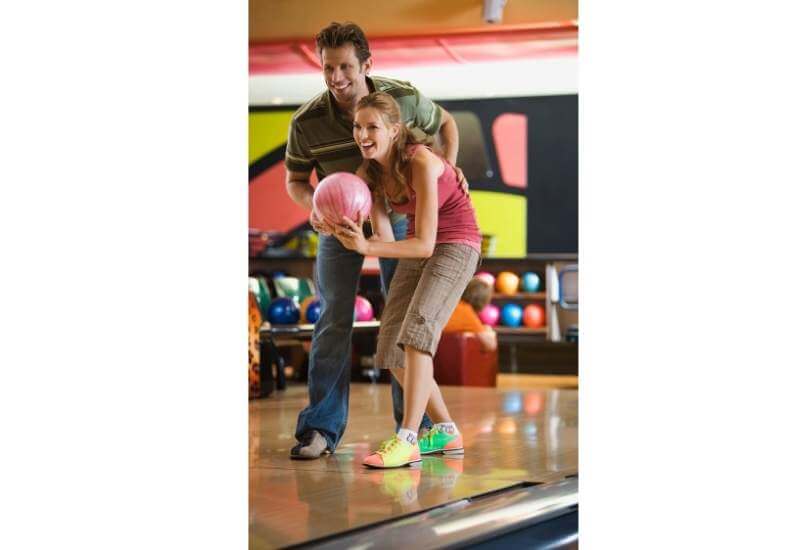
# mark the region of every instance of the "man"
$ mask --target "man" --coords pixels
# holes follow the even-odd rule
[[[312,169],[316,171],[319,179],[338,171],[355,172],[363,159],[353,138],[352,127],[354,109],[359,100],[373,91],[383,91],[392,95],[400,105],[404,120],[415,132],[437,137],[444,157],[455,166],[459,143],[456,123],[450,114],[424,96],[408,83],[380,77],[370,77],[372,59],[367,40],[362,30],[353,23],[333,23],[317,34],[316,43],[327,90],[313,98],[298,109],[291,121],[285,160],[287,192],[296,203],[311,210],[310,223],[320,234],[316,265],[316,283],[321,303],[321,312],[315,327],[309,361],[309,404],[299,415],[295,436],[299,442],[291,451],[291,458],[312,459],[335,450],[345,429],[348,415],[352,324],[355,295],[364,257],[344,248],[332,234],[333,229],[315,215],[312,206],[313,188],[309,182]],[[397,263],[395,259],[379,259],[382,289],[386,293]],[[392,379],[392,389],[394,416],[398,427],[403,417],[402,388]],[[406,217],[392,213],[392,224],[396,240],[404,239],[407,225]],[[421,428],[430,428],[432,421],[425,415]],[[466,189],[462,173],[458,171],[462,185]]]

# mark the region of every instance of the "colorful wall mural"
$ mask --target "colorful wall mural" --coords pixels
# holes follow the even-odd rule
[[[470,184],[470,192],[482,232],[492,236],[493,248],[491,256],[512,258],[538,252],[577,252],[577,95],[447,101],[439,102],[456,117],[461,137],[458,164],[464,171]],[[285,190],[285,169],[283,163],[289,122],[296,106],[290,107],[251,107],[249,117],[249,226],[256,230],[287,232],[306,224],[309,212],[293,203]]]

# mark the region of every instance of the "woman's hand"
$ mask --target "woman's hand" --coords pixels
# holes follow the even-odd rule
[[[356,222],[347,217],[343,217],[342,224],[337,227],[335,235],[345,248],[355,251],[363,255],[367,255],[367,251],[369,245],[367,240],[364,236],[362,227],[363,221],[359,212]]]

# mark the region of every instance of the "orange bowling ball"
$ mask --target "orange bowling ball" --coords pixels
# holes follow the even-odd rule
[[[508,271],[504,271],[499,273],[496,279],[496,288],[499,293],[507,295],[512,295],[517,293],[520,281],[519,277],[513,273]]]
[[[523,323],[526,327],[533,328],[541,328],[545,323],[545,312],[543,307],[539,304],[530,304],[523,309]]]

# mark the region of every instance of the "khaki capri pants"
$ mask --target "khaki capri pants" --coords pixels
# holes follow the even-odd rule
[[[442,243],[436,245],[431,258],[417,259],[400,259],[390,285],[387,302],[382,314],[377,346],[376,365],[380,368],[404,368],[404,346],[410,346],[434,357],[442,331],[458,303],[467,284],[473,276],[479,264],[479,252],[466,244]]]

